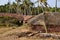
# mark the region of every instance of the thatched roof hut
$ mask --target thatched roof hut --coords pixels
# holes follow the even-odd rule
[[[45,13],[45,16],[44,13],[42,13],[34,17],[27,21],[29,25],[32,25],[30,26],[32,30],[40,31],[45,32],[45,28],[46,27],[48,27],[48,32],[60,32],[60,13],[58,12],[55,12],[51,13]],[[46,22],[46,26],[45,25]],[[45,27],[44,27],[44,26],[45,26]]]
[[[44,25],[46,21],[48,25],[60,25],[60,13],[58,12],[54,12],[52,13],[46,13],[45,15],[42,13],[36,16],[28,21],[28,24],[37,25]],[[46,16],[46,20],[45,18]]]

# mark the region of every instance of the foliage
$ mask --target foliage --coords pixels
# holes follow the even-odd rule
[[[31,0],[25,0],[23,1],[24,0],[20,1],[19,2],[18,4],[14,2],[12,4],[8,3],[4,5],[0,5],[0,14],[2,12],[7,13],[8,12],[13,13],[17,13],[17,9],[18,11],[19,9],[20,13],[28,15],[36,15],[43,12],[43,10],[46,11],[55,12],[55,7],[51,8],[52,7],[48,8],[50,7],[44,7],[42,11],[42,7],[41,6],[37,7],[34,7],[35,3],[31,2]],[[48,1],[46,0],[40,0],[42,3]],[[57,8],[57,12],[60,12],[60,8]],[[16,7],[19,6],[18,8]],[[21,2],[21,3],[20,4],[20,2]],[[45,5],[45,4],[44,3],[44,5]],[[46,5],[47,5],[47,4],[46,3]]]
[[[11,26],[20,26],[21,23],[19,22],[20,21],[15,18],[4,16],[6,17],[0,17],[0,26],[8,26],[6,27]]]

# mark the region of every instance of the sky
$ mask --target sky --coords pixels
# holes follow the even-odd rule
[[[55,7],[55,0],[47,0],[48,4],[52,7]],[[3,5],[8,3],[8,0],[0,0],[0,5]],[[58,0],[57,7],[59,7],[60,9],[60,0]],[[11,3],[16,1],[14,0],[9,0],[11,1]],[[34,3],[36,1],[38,0],[34,0]],[[37,3],[34,5],[37,6]],[[31,0],[32,1],[33,3],[33,0]]]

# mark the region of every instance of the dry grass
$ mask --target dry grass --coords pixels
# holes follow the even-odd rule
[[[4,34],[3,33],[8,31],[13,29],[10,27],[5,27],[7,28],[3,27],[1,28],[0,29],[0,34]]]
[[[58,39],[53,39],[53,38],[41,38],[41,37],[35,35],[35,36],[31,36],[31,37],[18,37],[16,34],[22,33],[21,32],[27,32],[27,31],[30,31],[30,29],[28,27],[26,27],[26,25],[23,26],[22,27],[19,27],[14,29],[12,27],[7,27],[7,28],[0,28],[0,40],[58,40]],[[12,34],[12,35],[11,35]],[[59,40],[60,40],[60,39]]]

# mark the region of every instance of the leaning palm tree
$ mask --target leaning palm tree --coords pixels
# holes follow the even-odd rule
[[[47,23],[46,23],[47,18],[44,11],[44,7],[43,4],[47,7],[47,2],[46,2],[47,0],[38,0],[35,3],[38,2],[38,6],[40,6],[41,3],[41,7],[44,15],[44,22],[45,22],[43,25],[44,25],[45,30],[47,34]],[[39,13],[39,8],[38,8],[38,13]],[[44,3],[42,4],[42,3]]]
[[[41,4],[42,11],[44,11],[43,6],[41,0],[37,0],[38,4],[38,15],[39,13],[39,8]]]
[[[46,1],[48,0],[38,0],[42,6],[42,8],[44,16],[44,23],[45,21],[44,27],[47,34],[47,25],[46,20],[47,20],[44,10],[43,11],[44,8],[42,4],[43,2],[46,7],[47,7]]]
[[[40,5],[41,4],[43,6],[41,3],[40,4],[40,0],[38,0],[35,2],[33,3],[35,4],[38,3],[37,12],[38,15],[39,13],[39,11],[40,7],[39,9]],[[42,10],[43,12],[43,9],[41,6]],[[36,5],[34,5],[34,6],[35,6]]]

